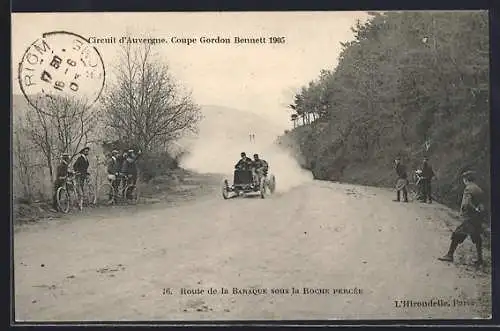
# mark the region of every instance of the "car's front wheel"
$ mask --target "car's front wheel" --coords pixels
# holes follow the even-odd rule
[[[226,178],[223,182],[222,187],[222,195],[224,199],[228,199],[229,197],[229,185],[227,180]]]

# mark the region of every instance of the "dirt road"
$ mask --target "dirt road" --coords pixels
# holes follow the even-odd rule
[[[216,187],[210,195],[175,205],[158,204],[120,209],[98,209],[89,214],[27,226],[14,234],[15,303],[16,321],[149,320],[352,319],[425,318],[460,318],[485,317],[490,308],[484,306],[488,300],[489,274],[469,269],[474,249],[469,242],[458,249],[456,265],[435,260],[447,250],[450,231],[444,220],[450,220],[448,209],[437,204],[392,203],[393,193],[383,189],[323,182],[312,182],[275,195],[269,199],[252,198],[222,199]],[[195,292],[203,290],[203,294],[181,294],[182,288]],[[404,300],[413,300],[413,307],[404,307]],[[206,293],[211,288],[218,289],[216,294]],[[228,294],[221,294],[221,288],[227,288]],[[299,293],[291,293],[293,286]],[[283,289],[275,293],[272,289]]]

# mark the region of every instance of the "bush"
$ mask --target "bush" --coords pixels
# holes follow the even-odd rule
[[[141,176],[144,181],[148,182],[153,178],[167,175],[173,170],[179,168],[179,164],[177,159],[172,157],[169,153],[165,152],[158,153],[148,153],[142,156],[141,157],[138,162],[138,166]]]

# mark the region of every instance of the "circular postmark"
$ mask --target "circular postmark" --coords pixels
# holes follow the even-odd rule
[[[53,31],[55,32],[44,33],[41,38],[32,43],[25,52],[18,68],[18,78],[21,90],[30,105],[43,112],[49,112],[43,107],[45,99],[57,97],[70,98],[88,107],[97,101],[104,87],[105,77],[105,70],[101,55],[95,47],[91,45],[87,39],[77,34],[64,31]]]

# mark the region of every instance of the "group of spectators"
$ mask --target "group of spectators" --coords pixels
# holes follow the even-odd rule
[[[431,181],[436,177],[431,165],[430,164],[427,157],[424,157],[421,167],[415,171],[415,179],[417,186],[417,199],[421,202],[426,203],[432,203],[432,190]],[[407,193],[408,177],[406,167],[401,162],[400,156],[395,159],[395,168],[398,178],[396,186],[397,190],[397,196],[395,201],[401,201],[401,194],[402,192],[404,202],[408,202],[408,191]]]
[[[464,187],[460,208],[460,213],[461,223],[452,233],[448,252],[443,256],[438,258],[440,261],[453,262],[456,248],[469,236],[476,247],[477,259],[475,263],[477,267],[483,265],[482,242],[482,236],[484,232],[484,225],[487,219],[487,213],[485,209],[485,196],[483,191],[475,182],[475,173],[472,171],[465,171],[461,176]],[[416,181],[418,189],[417,199],[423,202],[432,203],[431,180],[435,178],[435,174],[427,158],[424,158],[421,169],[416,170]],[[408,178],[406,168],[398,157],[395,161],[395,169],[398,177],[396,185],[397,198],[393,201],[400,201],[401,193],[403,194],[403,201],[408,203],[408,191],[407,193]]]
[[[56,212],[58,210],[57,199],[57,191],[65,182],[68,176],[75,176],[78,194],[83,194],[85,181],[90,177],[89,168],[90,163],[88,157],[91,148],[87,146],[80,150],[71,169],[70,166],[71,158],[68,153],[62,153],[60,162],[57,167],[56,172],[56,178],[54,182],[53,191],[52,207]],[[107,171],[108,179],[117,191],[123,180],[127,179],[131,183],[136,184],[138,171],[137,166],[137,161],[141,153],[140,149],[138,152],[132,149],[121,151],[113,150],[107,163]]]
[[[132,148],[127,151],[123,151],[121,154],[118,150],[113,150],[111,154],[107,163],[107,173],[108,179],[112,184],[116,191],[123,180],[127,179],[131,184],[136,184],[138,171],[137,166],[137,161],[142,153],[140,150],[136,153]]]

